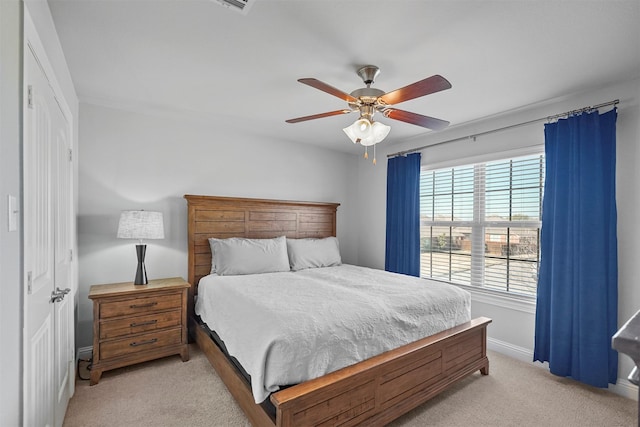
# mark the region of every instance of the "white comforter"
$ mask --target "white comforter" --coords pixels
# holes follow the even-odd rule
[[[195,311],[210,328],[216,331],[224,342],[229,353],[239,361],[251,377],[252,389],[256,403],[262,402],[281,385],[294,384],[315,378],[470,320],[470,296],[468,292],[452,285],[351,265],[336,266],[298,271],[241,276],[207,276],[200,280]]]

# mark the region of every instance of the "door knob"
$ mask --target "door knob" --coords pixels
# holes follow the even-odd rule
[[[58,287],[56,287],[56,290],[51,292],[51,297],[50,302],[53,303],[62,301],[64,298],[71,290],[70,288],[61,289]]]

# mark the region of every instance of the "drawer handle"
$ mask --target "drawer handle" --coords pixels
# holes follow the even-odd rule
[[[152,344],[158,341],[157,337],[146,341],[134,342],[130,343],[130,346],[135,347],[148,344]]]
[[[142,304],[138,304],[130,305],[130,308],[143,308],[150,307],[154,306],[158,304],[158,302],[150,302],[152,303]]]
[[[149,325],[156,324],[157,322],[157,320],[151,320],[149,321],[142,322],[136,323],[132,323],[131,322],[130,327],[136,327]]]

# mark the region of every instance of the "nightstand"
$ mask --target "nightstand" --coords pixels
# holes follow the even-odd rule
[[[91,286],[88,298],[93,301],[93,358],[90,376],[90,385],[97,384],[105,371],[176,354],[180,355],[183,361],[189,360],[187,328],[187,301],[190,284],[180,277],[148,281],[148,285],[135,285],[131,282],[97,285]]]

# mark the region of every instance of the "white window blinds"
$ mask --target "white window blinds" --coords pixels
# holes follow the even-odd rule
[[[544,155],[536,155],[444,169],[422,171],[420,192],[421,208],[421,276],[461,284],[481,286],[491,289],[535,296],[537,281],[542,193],[544,180]]]

